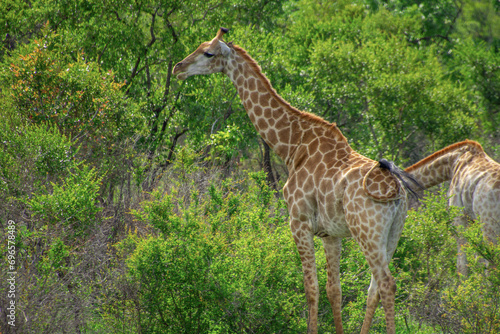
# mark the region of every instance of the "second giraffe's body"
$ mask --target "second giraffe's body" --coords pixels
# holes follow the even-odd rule
[[[475,220],[479,217],[483,225],[483,233],[487,240],[496,243],[500,234],[500,164],[496,162],[487,155],[479,143],[467,140],[449,146],[405,169],[405,171],[417,179],[426,189],[447,181],[451,181],[448,193],[450,205],[462,207],[465,212],[454,220],[456,225],[466,227],[469,219]],[[458,250],[457,269],[462,275],[467,275],[467,262],[465,254],[462,250],[464,240],[458,238]]]
[[[373,315],[380,301],[384,307],[388,333],[395,333],[394,306],[396,285],[388,267],[401,234],[407,209],[406,191],[398,179],[387,169],[379,167],[378,163],[354,151],[337,126],[311,114],[302,112],[292,107],[277,94],[257,64],[242,48],[222,40],[225,29],[221,29],[213,40],[203,43],[190,55],[176,65],[173,72],[180,80],[192,75],[223,72],[232,80],[250,119],[261,136],[286,164],[289,172],[289,177],[283,191],[290,215],[290,227],[302,261],[306,296],[309,309],[308,332],[317,333],[319,291],[315,261],[314,236],[321,237],[326,254],[328,275],[327,294],[333,310],[336,333],[342,333],[340,271],[341,237],[353,237],[358,242],[370,266],[372,277],[368,295],[366,315],[361,332],[368,333]]]

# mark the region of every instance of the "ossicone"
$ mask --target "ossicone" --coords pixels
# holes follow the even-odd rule
[[[221,26],[216,36],[216,38],[221,40],[224,34],[230,31],[229,30],[229,29],[222,27]]]

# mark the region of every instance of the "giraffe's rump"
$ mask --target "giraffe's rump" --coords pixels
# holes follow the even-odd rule
[[[378,163],[374,164],[372,168],[368,170],[363,179],[363,188],[367,194],[376,200],[381,201],[390,201],[398,199],[405,196],[402,187],[411,195],[417,198],[419,197],[417,191],[412,188],[423,189],[423,186],[415,179],[410,175],[396,166],[393,162],[388,161],[385,159],[381,159]]]

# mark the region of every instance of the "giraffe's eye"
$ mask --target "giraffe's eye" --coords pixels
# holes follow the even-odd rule
[[[208,58],[210,58],[214,56],[214,54],[208,52],[204,52],[204,55]]]

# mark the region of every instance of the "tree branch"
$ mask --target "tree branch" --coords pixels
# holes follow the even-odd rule
[[[157,40],[154,31],[155,22],[157,13],[159,9],[159,6],[152,15],[151,13],[152,19],[150,29],[150,33],[151,39],[147,45],[145,46],[143,55],[145,58],[148,52],[148,51],[151,47],[156,41]],[[141,57],[140,55],[137,59],[131,74],[129,81],[132,82],[132,81],[139,72],[138,69],[139,65],[141,61]],[[129,93],[130,85],[128,89],[127,88],[126,94],[128,94]],[[140,69],[142,70],[144,67]]]
[[[205,20],[206,17],[208,13],[209,12],[223,5],[223,1],[222,1],[217,4],[207,9],[202,17],[203,18],[196,19],[192,17],[192,25],[199,21]]]
[[[171,145],[170,146],[169,153],[167,159],[163,165],[162,163],[162,167],[165,168],[172,162],[173,155],[175,148],[177,144],[178,139],[183,135],[189,131],[187,128],[186,128],[177,133],[173,136]]]

